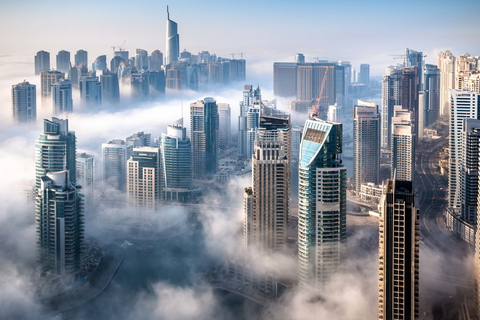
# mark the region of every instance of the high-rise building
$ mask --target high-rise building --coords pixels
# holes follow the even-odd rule
[[[94,105],[98,105],[102,103],[102,87],[101,83],[96,76],[83,76],[80,81],[80,95],[81,99],[84,103]]]
[[[140,49],[136,49],[136,56],[135,63],[137,70],[141,71],[142,70],[148,70],[148,62],[149,60],[148,53],[146,50]]]
[[[415,66],[410,67],[404,67],[402,71],[402,87],[401,104],[404,109],[406,109],[412,113],[413,130],[416,139],[418,134],[420,124],[419,123],[420,114],[418,97],[421,86],[421,74],[419,77],[419,73],[422,69]]]
[[[72,84],[70,80],[61,79],[58,82],[51,85],[52,91],[52,96],[53,114],[58,115],[67,112],[73,112]]]
[[[77,153],[76,160],[76,180],[77,184],[81,186],[81,191],[85,198],[85,206],[88,213],[93,207],[94,202],[95,180],[95,165],[94,156],[86,153]]]
[[[107,69],[105,69],[100,76],[101,90],[101,98],[103,102],[112,103],[118,103],[120,99],[119,86],[118,76],[116,72],[111,72]]]
[[[164,70],[152,70],[154,71],[149,71],[149,76],[148,81],[150,88],[150,96],[154,97],[157,96],[161,96],[165,95],[166,83],[165,73]]]
[[[151,53],[149,61],[149,70],[161,70],[163,63],[163,54],[160,50],[156,50]]]
[[[70,80],[72,84],[72,87],[78,89],[80,84],[81,78],[84,76],[88,76],[89,74],[88,69],[86,64],[82,64],[80,65],[71,67],[68,73],[68,80]]]
[[[128,63],[129,61],[129,52],[124,50],[121,47],[120,50],[116,51],[115,50],[114,56],[116,56],[121,57],[124,61]]]
[[[379,231],[379,319],[419,319],[419,213],[414,204],[414,193],[411,181],[394,180],[388,180],[386,192],[381,201],[382,211],[380,216]]]
[[[149,133],[145,134],[142,130],[142,132],[137,132],[126,138],[126,142],[132,144],[134,148],[143,147],[150,147],[151,145],[151,134]]]
[[[190,104],[190,130],[192,146],[192,155],[193,179],[213,179],[218,167],[218,151],[219,147],[218,142],[219,120],[218,109],[217,104],[214,98],[209,97]]]
[[[240,112],[238,126],[238,138],[239,154],[244,157],[250,159],[254,149],[254,143],[256,131],[259,126],[259,119],[260,109],[262,104],[260,87],[253,89],[253,85],[244,85],[243,99],[240,103]]]
[[[361,64],[360,67],[359,79],[358,82],[362,84],[364,84],[368,86],[370,85],[370,65],[368,64]]]
[[[171,20],[170,21],[168,6],[167,7],[167,14],[166,49],[166,65],[170,65],[178,60],[180,52],[179,39],[179,35],[177,31],[177,23]]]
[[[465,78],[468,78],[472,73],[477,71],[478,63],[478,57],[472,57],[467,53],[458,57],[455,62],[455,89],[460,90],[465,87]]]
[[[28,82],[24,81],[24,82],[12,86],[12,106],[13,118],[16,123],[32,122],[36,122],[36,86],[32,85]]]
[[[75,55],[75,66],[79,66],[83,64],[88,65],[88,55],[87,51],[83,50],[78,50]]]
[[[111,188],[125,193],[127,184],[127,170],[126,172],[127,162],[130,158],[133,152],[133,145],[126,143],[122,140],[116,139],[102,145],[103,173],[103,190]]]
[[[274,63],[274,95],[281,97],[296,97],[297,91],[297,64],[291,63]]]
[[[41,178],[50,172],[55,172],[67,170],[70,172],[69,181],[75,184],[76,182],[76,138],[74,132],[68,130],[68,119],[63,120],[58,118],[52,117],[52,120],[44,120],[44,131],[36,142],[35,149],[36,147],[36,188],[39,189],[41,182]]]
[[[231,112],[230,105],[225,103],[218,103],[219,125],[219,136],[218,140],[219,144],[219,147],[225,148],[229,146],[230,141],[231,129]]]
[[[72,174],[67,170],[50,172],[40,178],[40,186],[37,191],[36,202],[36,215],[35,213],[36,225],[37,243],[39,258],[43,268],[62,277],[73,280],[76,274],[81,271],[82,253],[84,238],[84,227],[83,204],[82,198],[77,191],[75,184],[71,182],[69,176]]]
[[[416,67],[417,73],[417,92],[422,86],[422,76],[421,72],[423,65],[423,56],[424,58],[423,52],[419,52],[412,49],[406,48],[405,61],[405,67],[409,68],[410,67]],[[404,107],[410,108],[409,107],[404,105]]]
[[[117,73],[121,62],[126,60],[119,56],[115,56],[111,59],[110,64],[110,70],[115,73]]]
[[[393,116],[394,108],[395,105],[401,105],[402,93],[402,69],[398,67],[392,66],[387,66],[385,75],[382,78],[382,133],[381,140],[382,138],[381,148],[390,148],[391,140],[391,120]]]
[[[328,106],[327,119],[328,121],[333,122],[343,122],[342,120],[343,116],[342,115],[343,107],[338,105],[336,103],[333,105]]]
[[[480,102],[479,95],[475,92],[464,90],[456,90],[452,89],[450,92],[451,100],[449,128],[449,146],[450,150],[449,165],[449,181],[448,185],[449,195],[449,208],[454,209],[459,209],[461,206],[461,198],[460,173],[461,171],[459,159],[459,153],[461,149],[461,136],[464,119],[479,119],[480,111]]]
[[[300,151],[299,176],[298,253],[299,283],[302,288],[312,287],[320,290],[342,266],[345,255],[346,235],[346,169],[342,162],[342,124],[329,122],[314,118],[310,118],[305,123]]]
[[[141,212],[153,212],[158,209],[161,199],[161,187],[160,152],[159,148],[147,147],[133,148],[133,153],[131,157],[127,162],[127,197],[129,207],[133,208]]]
[[[191,160],[192,155],[190,139],[186,136],[186,128],[183,127],[183,119],[180,120],[167,127],[167,134],[162,134],[161,141],[161,159],[162,177],[161,181],[162,193],[162,200],[169,202],[186,202],[191,200],[192,184],[192,169]]]
[[[53,84],[57,83],[61,80],[65,79],[65,74],[59,71],[56,71],[53,70],[49,71],[45,71],[41,72],[41,96],[44,101],[51,97],[52,87]]]
[[[100,55],[102,56],[98,56],[92,64],[92,71],[102,71],[106,69],[107,68],[107,64],[106,55]]]
[[[295,62],[298,63],[305,63],[305,56],[301,53],[297,53],[295,56]]]
[[[35,74],[37,75],[44,71],[49,71],[50,69],[50,53],[42,50],[42,51],[37,52],[37,53],[34,60],[35,64]]]
[[[412,112],[400,106],[395,106],[394,112],[394,116],[392,119],[391,148],[392,152],[391,159],[391,176],[393,180],[396,173],[396,178],[403,181],[409,181],[413,182],[415,170],[415,137],[413,125]]]
[[[380,179],[380,115],[378,111],[378,105],[372,102],[358,100],[358,104],[354,106],[353,117],[353,184],[357,197],[360,193],[361,185],[367,183],[371,183],[378,184]]]
[[[437,58],[437,65],[440,70],[440,115],[448,115],[450,108],[450,89],[455,89],[455,61],[456,59],[451,52],[449,50],[438,53]]]
[[[166,76],[166,88],[176,90],[182,89],[181,85],[180,72],[176,67],[174,63],[172,66],[167,69]]]
[[[434,123],[437,119],[439,115],[440,97],[440,70],[434,65],[426,64],[422,70],[422,87],[419,96],[419,117],[418,134],[419,138],[422,138],[424,133],[424,129]]]
[[[60,50],[62,51],[59,51],[56,57],[56,69],[61,72],[66,73],[69,71],[71,62],[70,61],[70,52],[64,50]]]
[[[144,70],[143,71],[136,73],[132,73],[131,76],[131,96],[133,99],[146,100],[149,98],[149,72]]]

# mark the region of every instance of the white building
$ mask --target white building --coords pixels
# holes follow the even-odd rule
[[[103,173],[103,190],[112,189],[125,192],[127,183],[126,180],[127,176],[126,169],[127,162],[133,152],[133,145],[122,140],[116,139],[102,145]]]

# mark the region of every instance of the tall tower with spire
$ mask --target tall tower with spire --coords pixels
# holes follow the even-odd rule
[[[169,19],[169,10],[167,5],[167,17],[166,52],[166,65],[170,65],[178,60],[180,52],[179,41],[179,36],[177,30],[177,23]]]

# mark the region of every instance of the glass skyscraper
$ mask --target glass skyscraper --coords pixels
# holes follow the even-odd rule
[[[167,7],[167,20],[166,51],[166,65],[169,65],[179,60],[178,59],[180,54],[179,39],[179,35],[177,31],[177,23],[171,20],[170,21],[168,6]]]

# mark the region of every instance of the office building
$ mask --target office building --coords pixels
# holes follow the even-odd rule
[[[162,195],[162,200],[168,202],[189,202],[192,198],[192,178],[193,174],[192,169],[192,153],[190,140],[186,134],[186,128],[183,127],[183,119],[172,124],[167,127],[167,133],[162,134],[160,147],[161,151],[161,159],[162,177],[161,181]]]
[[[422,87],[419,93],[419,117],[418,134],[419,138],[422,138],[424,134],[424,129],[435,123],[439,115],[440,97],[440,70],[434,65],[426,64],[422,69]]]
[[[28,82],[24,81],[24,82],[12,86],[12,110],[14,122],[19,123],[32,122],[36,122],[36,86],[32,85]]]
[[[162,69],[163,61],[163,54],[160,50],[156,50],[152,52],[149,59],[149,70],[160,70]]]
[[[97,57],[92,65],[92,71],[102,71],[108,68],[107,67],[106,55],[102,55]]]
[[[406,109],[412,113],[412,117],[414,133],[416,135],[418,135],[419,127],[419,120],[420,114],[418,96],[419,90],[422,86],[418,79],[421,79],[421,74],[419,77],[419,73],[422,69],[415,66],[403,68],[402,73],[401,106]]]
[[[149,133],[145,134],[142,130],[142,132],[138,132],[126,138],[126,142],[132,144],[134,148],[143,147],[150,147],[151,145],[151,134]]]
[[[131,157],[127,162],[127,197],[129,207],[134,209],[139,212],[155,212],[159,207],[161,199],[161,185],[160,181],[161,177],[160,162],[160,148],[146,147],[133,148],[133,153]]]
[[[295,98],[297,93],[297,64],[291,63],[274,63],[274,96]]]
[[[385,75],[382,78],[382,133],[381,140],[382,138],[381,148],[390,148],[391,140],[391,120],[393,116],[394,106],[401,105],[402,97],[402,69],[398,67],[392,66],[387,66]]]
[[[148,53],[146,50],[140,49],[136,49],[135,65],[137,69],[137,70],[141,71],[142,70],[148,70],[148,64],[149,60]]]
[[[133,152],[133,145],[119,139],[118,139],[102,144],[103,174],[102,172],[103,184],[103,190],[113,189],[118,191],[125,192],[127,183],[126,179],[127,177],[127,160],[129,160]]]
[[[414,204],[414,192],[411,181],[394,180],[388,180],[386,193],[381,200],[382,212],[380,216],[379,231],[379,319],[419,319],[419,213]]]
[[[438,53],[437,58],[437,65],[440,70],[440,115],[444,116],[449,115],[450,107],[450,89],[455,89],[455,63],[456,57],[448,50]]]
[[[111,103],[118,103],[120,100],[119,85],[118,76],[116,72],[111,72],[107,69],[105,69],[100,76],[101,92],[101,98],[102,102]]]
[[[88,55],[87,51],[82,50],[78,50],[75,55],[75,66],[79,66],[83,64],[88,65]]]
[[[68,80],[70,80],[72,84],[72,87],[78,89],[80,84],[81,78],[89,75],[89,72],[86,64],[82,64],[77,66],[73,66],[69,69],[68,76]]]
[[[93,207],[94,202],[95,180],[95,165],[94,156],[86,153],[77,153],[76,158],[76,179],[77,185],[81,186],[81,193],[85,196],[84,202],[87,214]]]
[[[413,69],[412,67],[417,70],[417,75],[416,73],[417,79],[417,90],[422,87],[422,76],[421,72],[423,65],[423,56],[424,58],[423,52],[419,52],[412,49],[406,48],[405,59],[405,63],[404,67]],[[406,107],[410,110],[409,106],[403,106]]]
[[[477,71],[478,63],[478,57],[472,57],[467,53],[458,57],[455,62],[455,89],[460,90],[465,87],[465,78],[468,78],[473,73]]]
[[[172,66],[167,69],[166,76],[166,88],[174,90],[178,90],[182,88],[181,84],[180,73],[181,73],[176,67],[174,63]]]
[[[299,53],[298,52],[295,56],[295,62],[298,63],[305,63],[305,56],[303,54]]]
[[[70,52],[64,50],[60,50],[62,51],[59,51],[56,57],[56,69],[61,72],[66,73],[69,71],[71,62],[70,61]]]
[[[394,113],[394,117],[392,118],[391,149],[392,153],[391,158],[391,176],[393,180],[396,173],[396,179],[403,181],[409,181],[413,182],[415,170],[415,137],[413,125],[413,119],[412,112],[400,106],[395,106]]]
[[[238,140],[239,154],[249,160],[253,152],[253,144],[255,137],[255,133],[256,129],[259,125],[259,113],[261,102],[261,91],[259,87],[254,90],[252,85],[244,85],[243,99],[240,103],[240,113],[238,123]]]
[[[41,96],[43,101],[49,100],[51,96],[52,88],[51,88],[53,84],[57,83],[61,80],[65,79],[65,74],[59,71],[55,71],[51,70],[53,71],[45,71],[41,72]]]
[[[380,180],[380,117],[378,110],[378,105],[374,103],[358,100],[358,104],[354,106],[353,117],[353,185],[356,195],[359,196],[361,189],[361,185],[367,183],[379,184]]]
[[[165,94],[166,82],[165,74],[164,70],[152,70],[154,71],[149,71],[148,78],[149,76],[148,81],[150,88],[149,93],[151,97],[160,96],[164,96]]]
[[[209,97],[190,104],[190,129],[192,148],[193,179],[213,179],[218,167],[218,148],[219,150],[218,140],[219,122],[218,107],[215,99]]]
[[[171,20],[170,21],[168,6],[167,7],[167,18],[166,41],[166,65],[170,65],[177,61],[179,57],[180,51],[179,40],[179,36],[177,30],[177,23]]]
[[[299,176],[298,251],[299,285],[303,288],[322,289],[335,273],[341,270],[344,265],[346,238],[346,169],[342,161],[342,124],[329,122],[314,118],[310,118],[305,123],[300,151]]]
[[[452,89],[450,92],[451,102],[449,137],[449,146],[450,150],[449,165],[449,181],[448,185],[449,193],[449,208],[454,209],[459,209],[461,206],[461,198],[460,175],[461,171],[458,152],[461,150],[461,136],[464,119],[479,119],[480,109],[480,101],[478,93],[465,90],[456,90]]]
[[[37,53],[34,60],[35,66],[35,74],[37,75],[44,71],[49,71],[50,69],[50,56],[49,52],[43,51],[44,50],[37,52]]]
[[[343,111],[343,107],[338,105],[336,103],[333,105],[328,106],[327,119],[328,121],[333,122],[344,122],[342,121],[343,115],[342,117]]]
[[[120,50],[114,52],[114,56],[116,57],[117,56],[122,58],[125,62],[129,63],[129,52],[124,50],[125,49],[120,48]]]
[[[111,59],[110,64],[110,70],[115,73],[117,73],[121,62],[126,60],[119,56],[115,56]]]
[[[61,79],[58,82],[51,85],[52,93],[52,99],[53,111],[54,115],[59,115],[63,113],[68,113],[73,111],[72,85],[70,80]]]
[[[131,83],[131,97],[134,99],[143,100],[147,100],[149,97],[149,72],[143,70],[143,71],[136,73],[132,73],[130,77]]]
[[[35,216],[36,222],[37,245],[39,257],[43,270],[49,271],[66,279],[73,280],[78,272],[81,271],[82,261],[82,251],[84,240],[84,227],[83,204],[82,198],[77,191],[75,184],[71,182],[69,176],[72,174],[67,170],[50,172],[40,178],[40,186],[37,191],[36,202],[36,212]]]
[[[219,136],[218,140],[219,144],[219,147],[223,148],[227,148],[230,143],[231,127],[231,110],[229,104],[223,103],[218,103],[219,125]]]
[[[102,102],[102,87],[101,83],[96,76],[83,76],[80,81],[80,95],[82,102],[91,105],[100,105]]]
[[[367,85],[368,87],[370,84],[370,65],[368,64],[361,64],[360,67],[360,71],[359,76],[358,83]]]

